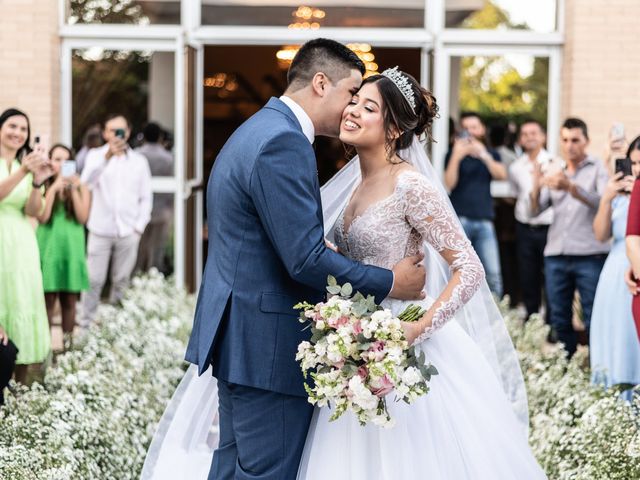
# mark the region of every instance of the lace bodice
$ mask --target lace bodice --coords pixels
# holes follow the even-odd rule
[[[484,278],[484,271],[478,257],[442,196],[422,174],[412,170],[405,170],[399,174],[394,192],[388,197],[372,204],[360,215],[354,218],[345,232],[344,209],[339,216],[335,230],[335,242],[343,254],[359,262],[390,269],[403,258],[418,253],[426,242],[439,252],[451,251],[453,260],[449,262],[452,272],[459,272],[453,289],[447,289],[434,301],[432,324],[417,341],[424,340],[454,316],[457,310],[473,296]]]

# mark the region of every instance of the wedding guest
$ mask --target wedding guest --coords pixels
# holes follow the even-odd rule
[[[491,180],[507,180],[507,172],[505,166],[501,163],[499,155],[486,147],[486,127],[477,113],[468,112],[462,114],[460,122],[463,134],[456,138],[452,148],[447,154],[445,161],[446,166],[444,179],[446,187],[450,192],[450,199],[466,233],[483,264],[490,289],[497,297],[502,297],[503,291],[499,252],[496,234],[493,223],[494,215],[493,200],[490,190]]]
[[[553,206],[554,218],[549,230],[544,254],[546,289],[549,312],[549,321],[556,339],[563,343],[569,355],[575,353],[577,346],[577,335],[572,324],[574,295],[576,288],[580,295],[584,324],[588,335],[594,296],[599,276],[609,249],[609,244],[596,239],[593,228],[593,221],[608,180],[608,175],[603,162],[587,154],[586,150],[589,143],[587,125],[579,118],[566,118],[560,132],[562,158],[549,163],[544,173],[540,164],[533,169],[532,214],[536,215]]]
[[[36,231],[40,253],[47,313],[50,326],[52,323],[56,301],[60,301],[62,321],[63,338],[65,347],[70,345],[75,324],[76,306],[81,292],[87,290],[89,286],[85,249],[85,236],[84,225],[88,219],[90,204],[90,195],[87,187],[81,183],[78,175],[63,176],[61,171],[63,163],[71,159],[72,153],[68,147],[57,143],[51,148],[49,155],[53,176],[45,182],[45,208],[38,217],[40,225]]]
[[[627,272],[625,278],[628,287],[633,296],[632,309],[638,339],[640,342],[640,280],[635,280],[640,278],[640,179],[636,179],[631,194],[627,226],[626,235],[626,247],[627,255],[631,265]],[[628,155],[632,160],[639,155],[640,145],[640,137],[636,137],[630,145],[628,151]]]
[[[46,152],[39,145],[34,152],[30,148],[30,124],[26,114],[16,109],[9,109],[0,114],[0,326],[19,350],[16,360],[16,381],[25,382],[30,365],[44,362],[50,350],[50,334],[47,320],[38,247],[34,230],[26,216],[36,217],[44,206],[40,188],[50,173]]]
[[[103,146],[92,150],[88,153],[85,168],[82,173],[81,181],[89,186],[92,196],[90,213],[87,224],[89,235],[87,247],[90,289],[83,294],[81,325],[87,327],[94,317],[109,269],[111,273],[111,282],[110,303],[116,303],[121,299],[135,265],[140,238],[150,218],[152,204],[151,177],[147,159],[130,148],[127,142],[131,132],[130,123],[123,115],[115,114],[107,117],[103,131],[103,136],[107,143]]]
[[[102,137],[100,124],[95,124],[88,128],[83,138],[83,145],[77,153],[75,158],[76,162],[76,170],[79,175],[81,174],[85,166],[87,154],[91,149],[101,147],[104,143]]]
[[[4,405],[4,389],[7,387],[15,369],[15,363],[17,355],[17,350],[14,343],[9,338],[7,334],[0,325],[0,405]]]
[[[166,271],[164,259],[165,248],[168,239],[173,216],[173,193],[155,193],[153,197],[153,204],[150,222],[147,226],[140,241],[136,270],[147,271],[153,266],[162,272]],[[173,156],[162,144],[164,134],[157,123],[151,122],[144,127],[143,132],[144,143],[134,150],[143,155],[148,160],[151,176],[173,176],[174,164]]]
[[[593,383],[600,384],[606,387],[618,384],[629,384],[634,385],[640,383],[640,343],[637,338],[632,313],[632,296],[624,284],[624,275],[630,264],[625,251],[625,235],[629,205],[629,195],[634,183],[634,178],[640,174],[640,136],[631,143],[628,153],[632,166],[632,175],[624,177],[621,171],[610,179],[603,193],[593,225],[595,236],[598,241],[605,242],[613,238],[613,245],[602,270],[595,295],[591,319],[590,358]],[[625,393],[626,399],[631,399],[631,391]]]
[[[516,244],[519,280],[522,297],[526,310],[527,318],[533,314],[539,312],[542,302],[542,293],[544,285],[544,250],[546,245],[549,226],[553,219],[553,212],[551,208],[545,210],[536,215],[531,213],[531,193],[533,186],[533,172],[537,165],[541,165],[543,170],[550,160],[550,156],[544,147],[546,140],[546,134],[543,126],[535,120],[525,120],[520,127],[519,142],[525,153],[509,166],[508,172],[510,184],[516,198],[515,212],[516,226]]]

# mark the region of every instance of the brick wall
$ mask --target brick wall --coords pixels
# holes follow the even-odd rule
[[[640,15],[640,0],[566,0],[565,24],[566,38],[563,67],[563,81],[561,110],[563,117],[571,115],[581,117],[587,124],[590,130],[591,143],[590,150],[593,155],[602,156],[611,124],[616,121],[624,122],[629,140],[640,134],[640,33],[637,26]]]
[[[49,135],[52,142],[59,140],[60,130],[58,123],[60,116],[60,63],[59,59],[60,41],[57,33],[58,13],[58,0],[0,0],[0,75],[0,111],[10,107],[19,108],[29,115],[32,127],[32,133],[40,133]]]

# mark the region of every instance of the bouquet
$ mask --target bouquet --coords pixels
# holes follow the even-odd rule
[[[420,306],[411,305],[397,317],[393,316],[390,310],[377,306],[372,296],[364,297],[360,292],[352,296],[353,291],[350,284],[339,286],[335,278],[329,275],[327,291],[330,295],[328,300],[314,305],[306,302],[299,303],[294,308],[301,310],[300,321],[308,324],[312,335],[310,341],[301,342],[295,359],[300,362],[305,379],[305,388],[310,403],[321,407],[328,406],[335,410],[329,420],[335,420],[350,409],[357,417],[362,426],[370,422],[378,426],[391,427],[394,423],[388,411],[386,402],[389,394],[395,393],[395,401],[402,400],[409,404],[428,393],[431,376],[438,373],[433,365],[425,363],[424,353],[418,353],[407,343],[400,321],[416,321],[426,312]]]

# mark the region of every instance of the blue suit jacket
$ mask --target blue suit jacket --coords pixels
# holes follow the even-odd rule
[[[187,361],[198,364],[200,375],[212,364],[215,377],[228,382],[291,395],[305,396],[301,371],[295,359],[298,344],[308,338],[308,331],[304,331],[293,305],[302,300],[314,302],[322,300],[328,274],[333,274],[341,283],[350,282],[357,291],[373,294],[379,302],[389,293],[394,278],[391,271],[351,261],[325,247],[320,193],[314,152],[293,112],[279,99],[273,97],[265,106],[236,130],[218,155],[207,188],[209,243],[208,257],[198,297],[193,328],[186,355]]]

